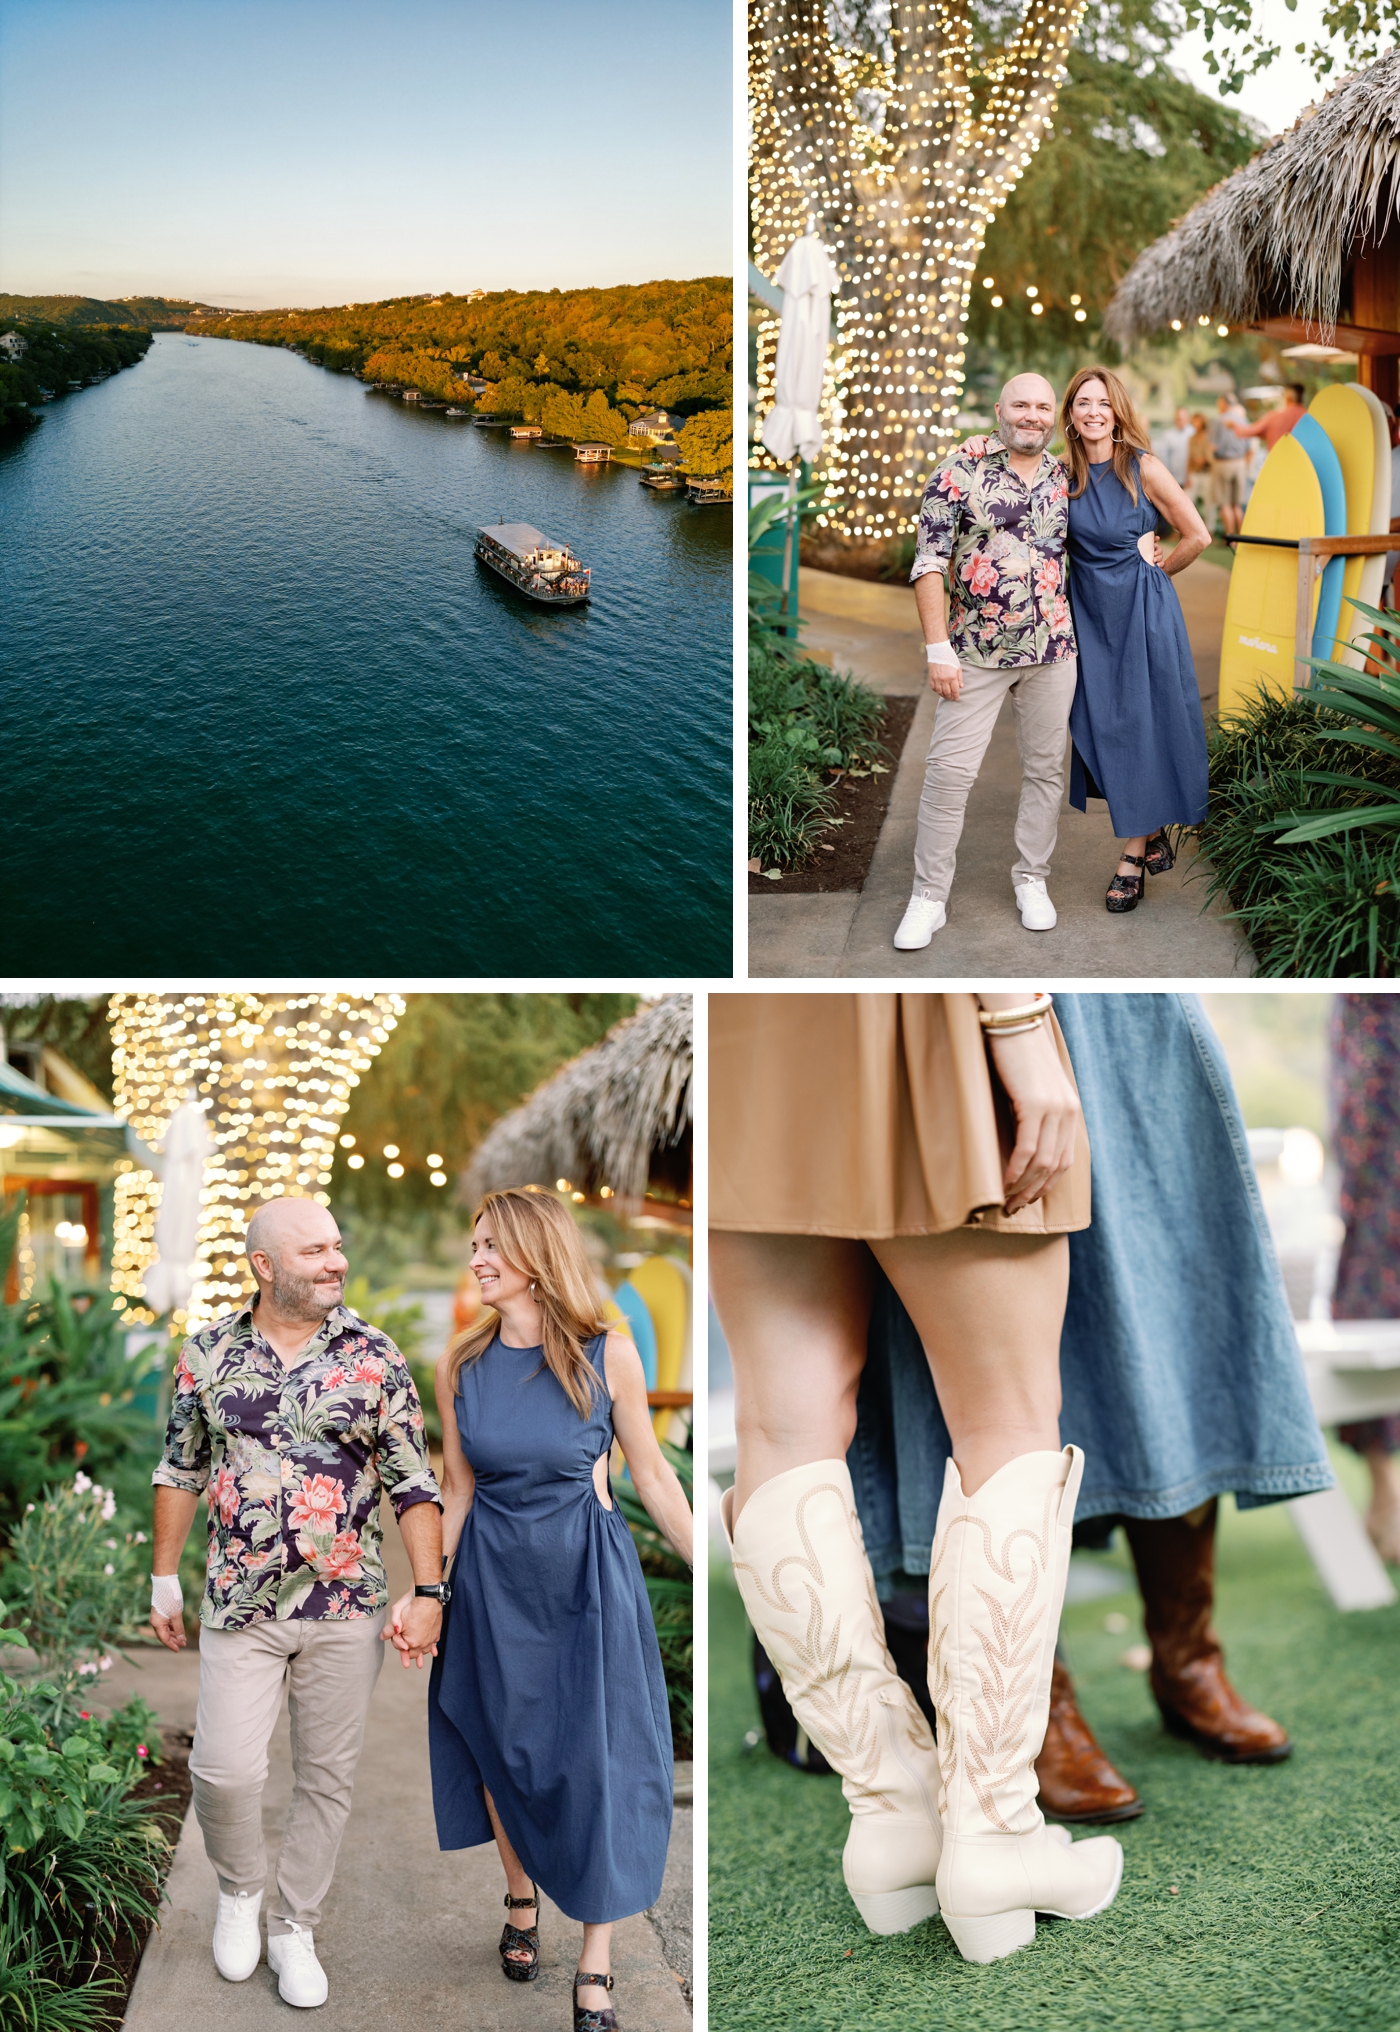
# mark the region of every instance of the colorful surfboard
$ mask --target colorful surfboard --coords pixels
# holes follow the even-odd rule
[[[1329,437],[1317,420],[1308,415],[1300,419],[1291,435],[1306,451],[1317,473],[1323,496],[1325,534],[1331,536],[1346,535],[1348,527],[1346,490],[1341,464]],[[1341,617],[1341,599],[1346,559],[1335,556],[1323,568],[1312,639],[1312,655],[1329,658],[1334,654]]]
[[[657,1366],[654,1388],[673,1391],[689,1386],[680,1380],[687,1360],[690,1337],[690,1286],[686,1268],[668,1257],[650,1256],[630,1273],[630,1282],[647,1304],[656,1332]],[[654,1420],[659,1436],[669,1436],[674,1412],[658,1411]]]
[[[1296,550],[1242,545],[1235,550],[1222,639],[1219,685],[1219,710],[1224,715],[1254,701],[1261,690],[1287,698],[1293,695],[1298,561]],[[1314,464],[1294,433],[1281,438],[1265,460],[1245,511],[1242,534],[1295,540],[1326,534],[1322,487]]]
[[[641,1359],[648,1389],[658,1388],[658,1340],[650,1309],[643,1295],[630,1280],[616,1286],[613,1296],[624,1317]]]
[[[1383,534],[1388,531],[1390,515],[1390,444],[1385,410],[1373,392],[1356,384],[1336,384],[1320,391],[1310,406],[1309,414],[1326,430],[1341,463],[1347,496],[1347,531],[1353,534]],[[1370,627],[1346,602],[1356,600],[1378,606],[1385,561],[1381,556],[1345,559],[1339,634],[1344,643],[1363,640]],[[1364,652],[1350,647],[1338,647],[1340,659],[1360,669],[1364,663]]]

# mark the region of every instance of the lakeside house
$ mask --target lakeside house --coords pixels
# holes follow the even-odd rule
[[[639,415],[629,424],[629,436],[656,441],[671,440],[685,420],[660,409],[652,409]]]
[[[19,360],[27,350],[27,340],[16,331],[7,331],[0,338],[0,355],[13,362]]]
[[[581,443],[576,446],[576,461],[580,462],[598,464],[610,462],[612,454],[610,446],[600,443]]]

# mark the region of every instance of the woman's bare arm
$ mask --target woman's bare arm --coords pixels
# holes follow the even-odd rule
[[[679,1479],[662,1454],[653,1429],[641,1359],[631,1339],[616,1330],[608,1333],[605,1354],[606,1381],[611,1395],[614,1427],[639,1499],[670,1545],[689,1565],[693,1565],[693,1518]]]
[[[1155,454],[1145,454],[1141,462],[1141,477],[1147,497],[1178,533],[1179,540],[1170,553],[1166,554],[1159,567],[1170,576],[1183,570],[1209,546],[1210,534],[1195,505],[1164,464]]]
[[[449,1356],[445,1353],[437,1362],[435,1370],[435,1392],[443,1436],[443,1466],[440,1484],[443,1501],[443,1548],[445,1561],[450,1561],[455,1554],[474,1493],[474,1474],[463,1452],[456,1417],[454,1384]]]

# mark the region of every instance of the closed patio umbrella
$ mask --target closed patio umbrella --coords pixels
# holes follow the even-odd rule
[[[830,298],[841,282],[832,258],[817,236],[809,233],[794,243],[783,260],[775,280],[785,294],[776,361],[774,406],[763,419],[761,436],[766,447],[785,466],[797,455],[811,463],[822,448],[823,434],[819,413],[830,333]]]
[[[189,1099],[172,1115],[163,1145],[162,1188],[155,1229],[156,1259],[145,1275],[145,1303],[157,1313],[188,1308],[198,1267],[196,1259],[201,1201],[206,1163],[214,1148],[205,1113],[198,1103]]]

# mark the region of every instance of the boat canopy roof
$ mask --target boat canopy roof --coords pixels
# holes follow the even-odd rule
[[[566,544],[550,539],[530,525],[519,523],[500,523],[483,527],[481,533],[524,561],[540,552],[563,553],[568,549]]]

